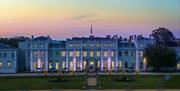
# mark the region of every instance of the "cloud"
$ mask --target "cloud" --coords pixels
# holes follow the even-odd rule
[[[67,21],[71,21],[82,20],[88,19],[93,17],[96,16],[96,13],[92,12],[86,12],[82,13],[76,14],[71,17],[68,18]]]

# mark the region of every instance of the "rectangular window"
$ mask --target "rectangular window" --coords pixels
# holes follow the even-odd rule
[[[37,69],[37,62],[35,60],[34,65],[34,69]]]
[[[7,58],[7,53],[4,53],[3,56],[3,58]]]
[[[87,51],[83,51],[83,57],[87,57]]]
[[[98,61],[98,65],[97,65],[99,69],[100,67],[100,61]]]
[[[41,57],[45,57],[45,52],[43,51],[41,51]]]
[[[56,51],[56,57],[59,57],[60,56],[60,52],[58,51]]]
[[[80,68],[80,63],[81,62],[77,61],[77,68]]]
[[[38,54],[37,51],[34,51],[34,57],[37,57]]]
[[[143,57],[143,51],[140,51],[139,54],[140,57]]]
[[[62,57],[65,57],[66,56],[66,52],[64,51],[62,51]]]
[[[70,51],[69,53],[70,57],[73,57],[73,51]]]
[[[125,62],[125,68],[128,68],[128,62]]]
[[[15,54],[13,53],[11,53],[11,58],[15,58]]]
[[[52,69],[53,67],[53,62],[51,60],[49,63],[49,69]]]
[[[60,69],[59,68],[59,62],[57,60],[56,65],[56,70]]]
[[[140,67],[142,70],[143,66],[143,62],[140,62]]]
[[[0,61],[0,69],[1,69],[3,65],[2,61]]]
[[[41,61],[41,68],[44,69],[44,61]]]
[[[65,61],[63,61],[62,66],[63,70],[65,67]]]
[[[114,62],[115,61],[111,61],[111,67],[113,70],[115,65]]]
[[[80,55],[80,51],[76,51],[76,57],[79,57]]]
[[[122,52],[120,50],[118,53],[119,56],[122,56]]]
[[[100,51],[97,51],[97,57],[100,57]]]
[[[122,65],[122,61],[118,61],[118,67],[120,67],[121,69]]]
[[[134,51],[131,51],[131,55],[133,58],[134,54]]]
[[[114,57],[114,51],[111,51],[111,57]]]
[[[108,62],[106,61],[104,61],[104,68],[107,69],[108,67]]]
[[[83,69],[87,68],[86,67],[86,61],[83,61]]]
[[[94,55],[94,51],[90,51],[90,57],[93,57]]]
[[[108,52],[106,51],[104,51],[104,57],[107,57],[108,56]]]
[[[70,61],[70,69],[72,72],[73,68],[73,61]]]
[[[135,66],[135,62],[133,60],[131,66],[133,69]]]
[[[128,56],[128,51],[125,51],[125,55]]]

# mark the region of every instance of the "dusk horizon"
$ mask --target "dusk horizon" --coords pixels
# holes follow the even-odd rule
[[[59,40],[68,38],[73,37],[88,37],[90,34],[91,23],[93,26],[93,34],[96,36],[103,37],[107,35],[114,35],[116,34],[123,37],[127,37],[131,35],[142,35],[148,38],[152,31],[153,30],[162,27],[169,29],[173,33],[175,37],[180,38],[180,1],[178,0],[135,0],[131,1],[127,0],[122,1],[114,0],[113,1],[105,0],[101,1],[89,0],[84,1],[80,0],[59,0],[61,1],[55,0],[33,0],[29,1],[19,0],[0,0],[0,37],[28,36],[34,35],[35,36],[45,36],[49,35],[53,39]]]

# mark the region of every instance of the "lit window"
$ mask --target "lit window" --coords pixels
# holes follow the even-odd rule
[[[106,61],[104,61],[104,66],[107,70],[108,66],[108,62]]]
[[[114,51],[111,51],[111,57],[114,57]]]
[[[97,51],[97,57],[100,57],[100,51]]]
[[[104,51],[104,57],[107,57],[108,56],[108,52],[106,51]]]
[[[34,65],[34,69],[38,68],[37,67],[37,62],[35,60]]]
[[[125,55],[128,56],[128,51],[125,51]]]
[[[69,53],[71,58],[72,56],[73,58],[73,51],[70,51]]]
[[[66,56],[66,52],[64,51],[62,51],[62,57],[65,57]]]
[[[8,61],[8,66],[9,70],[11,67],[11,63],[12,62]]]
[[[43,51],[41,51],[41,57],[44,57],[45,56],[45,52]]]
[[[65,67],[65,61],[63,61],[62,66],[63,70]]]
[[[90,51],[90,57],[93,57],[94,56],[94,52],[92,51]]]
[[[53,67],[53,62],[51,60],[49,63],[49,69],[52,69]]]
[[[59,57],[60,53],[59,51],[56,51],[56,57]]]
[[[98,61],[98,68],[100,68],[100,61]]]
[[[34,57],[37,57],[37,51],[34,51]]]
[[[0,69],[1,69],[3,65],[1,61],[0,62]]]
[[[114,61],[111,61],[111,67],[113,70],[114,66]]]
[[[56,70],[60,69],[59,68],[59,62],[57,60],[56,65]]]
[[[120,67],[121,69],[122,65],[122,61],[118,61],[118,67]]]
[[[44,69],[44,61],[41,61],[41,68]]]
[[[70,70],[73,70],[73,61],[70,61]]]
[[[11,58],[15,58],[15,54],[13,53],[11,53]]]
[[[94,65],[94,62],[92,61],[91,60],[90,65]]]
[[[85,70],[86,66],[86,61],[83,61],[83,67]]]
[[[83,57],[86,57],[87,55],[87,51],[83,51]]]
[[[180,63],[177,64],[177,69],[180,69]]]
[[[143,57],[143,51],[140,51],[139,53],[140,57]]]
[[[79,57],[80,55],[80,51],[76,51],[76,57]]]
[[[77,61],[77,68],[80,68],[80,63],[81,62]]]

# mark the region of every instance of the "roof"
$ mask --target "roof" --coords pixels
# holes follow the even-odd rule
[[[33,37],[32,41],[51,41],[52,40],[49,36],[45,37],[46,36],[42,36],[34,38]]]
[[[0,49],[17,49],[15,47],[5,44],[0,43]]]

